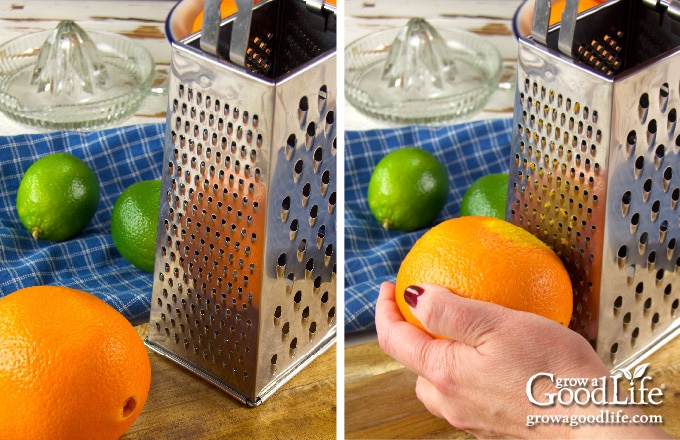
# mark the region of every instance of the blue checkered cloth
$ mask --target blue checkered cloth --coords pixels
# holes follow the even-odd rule
[[[59,285],[83,290],[95,294],[118,310],[132,322],[142,322],[149,315],[152,284],[152,275],[134,267],[120,255],[113,244],[110,234],[111,211],[119,194],[131,184],[140,180],[161,179],[165,124],[144,124],[84,133],[60,132],[0,137],[0,297],[22,288],[37,285]],[[18,185],[27,168],[40,157],[57,152],[68,152],[84,160],[97,175],[101,194],[98,208],[92,220],[78,236],[62,242],[33,239],[20,222],[15,207]]]
[[[443,127],[411,127],[365,131],[346,131],[345,136],[345,327],[345,333],[374,329],[375,304],[380,284],[384,281],[394,281],[401,261],[414,243],[428,228],[408,233],[392,230],[384,230],[372,216],[367,203],[367,189],[371,174],[378,161],[389,152],[399,147],[415,145],[432,152],[448,169],[450,184],[450,194],[446,204],[435,223],[459,215],[460,202],[465,191],[475,179],[490,173],[507,172],[510,158],[510,144],[511,122],[510,118],[478,121]]]

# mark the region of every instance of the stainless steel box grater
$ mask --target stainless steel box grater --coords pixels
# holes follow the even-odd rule
[[[569,270],[574,288],[574,312],[570,326],[591,341],[602,359],[611,369],[634,365],[677,334],[680,324],[680,213],[677,206],[680,195],[680,133],[677,122],[680,105],[680,1],[612,0],[576,17],[576,1],[568,0],[561,24],[548,28],[550,1],[537,1],[531,36],[520,39],[508,198],[507,219],[527,229],[554,248]]]
[[[218,13],[214,26],[204,20],[203,32],[172,45],[171,71],[161,199],[148,346],[237,398],[248,406],[256,406],[335,342],[336,334],[336,19],[334,6],[299,0],[264,0],[254,5],[239,0],[239,13],[220,21]],[[209,21],[220,1],[207,0],[205,15]],[[243,52],[238,53],[238,39],[243,37]]]

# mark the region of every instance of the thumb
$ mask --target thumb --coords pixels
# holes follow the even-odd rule
[[[414,315],[428,332],[441,337],[455,340],[476,347],[483,344],[491,334],[495,332],[506,319],[509,309],[498,305],[462,297],[453,293],[447,288],[432,284],[422,284],[415,286],[410,286],[405,289],[404,297]]]

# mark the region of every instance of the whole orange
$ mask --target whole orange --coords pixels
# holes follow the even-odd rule
[[[79,440],[117,440],[136,419],[145,404],[150,386],[151,367],[148,353],[139,334],[123,315],[94,295],[75,289],[51,286],[37,286],[19,290],[0,299],[0,428],[0,438],[18,440]]]
[[[551,248],[526,230],[502,219],[478,216],[465,216],[444,221],[429,230],[417,240],[402,262],[396,278],[396,302],[405,319],[422,329],[423,327],[404,300],[403,293],[408,286],[426,283],[443,285],[459,296],[495,303],[513,309],[539,314],[567,326],[571,320],[573,298],[572,287],[568,273],[560,259]]]

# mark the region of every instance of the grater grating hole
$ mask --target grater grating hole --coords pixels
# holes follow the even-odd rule
[[[323,159],[323,148],[321,147],[317,147],[314,152],[313,156],[314,166],[314,172],[318,172],[318,170]]]
[[[640,177],[641,174],[644,169],[644,158],[643,156],[639,156],[635,161],[634,166],[634,174],[636,179]]]
[[[642,282],[640,282],[636,285],[635,290],[635,297],[636,301],[639,301],[643,292],[644,292],[644,283]]]
[[[664,192],[668,191],[670,187],[670,182],[673,176],[673,170],[671,166],[669,166],[664,170],[663,175],[663,179],[662,184]]]
[[[304,165],[302,159],[300,159],[295,163],[294,168],[294,182],[296,183],[298,182],[301,175],[302,174]]]
[[[628,191],[625,191],[622,197],[621,205],[622,217],[626,217],[629,211],[632,195],[631,190],[626,190]]]
[[[668,83],[663,83],[659,90],[659,106],[662,112],[665,112],[668,102],[670,94],[670,90],[669,85]]]
[[[631,314],[632,313],[628,312],[626,313],[625,313],[622,320],[624,329],[630,324],[632,317],[631,319]]]
[[[640,122],[644,123],[646,119],[648,113],[650,101],[649,103],[649,96],[647,93],[643,93],[640,97],[639,102],[639,106],[638,111]]]
[[[303,186],[302,193],[302,206],[305,207],[311,193],[311,184],[312,183],[308,182]]]
[[[297,138],[295,134],[290,134],[286,142],[285,150],[285,154],[287,159],[290,160],[292,156],[295,149],[295,147],[297,143]]]
[[[639,327],[635,327],[631,333],[631,346],[635,347],[639,334]]]
[[[283,222],[286,222],[287,220],[291,205],[290,204],[290,196],[286,196],[282,201],[281,206],[281,217]]]
[[[659,200],[655,200],[652,204],[651,208],[650,217],[652,222],[654,222],[658,219],[658,215],[660,211],[660,202]]]
[[[667,119],[667,130],[670,134],[671,133],[675,130],[675,125],[677,121],[677,112],[675,108],[674,108],[669,111]]]
[[[639,213],[635,212],[631,217],[630,224],[630,230],[631,234],[635,234],[639,225],[640,221],[640,217]]]
[[[318,207],[317,205],[313,205],[310,210],[309,217],[309,222],[310,226],[314,226],[318,217]]]
[[[328,93],[328,89],[326,85],[322,85],[319,90],[318,97],[318,105],[320,110],[324,108],[326,104]]]
[[[670,261],[671,259],[676,246],[676,238],[673,238],[668,242],[667,247],[667,256]]]
[[[657,133],[657,124],[656,119],[651,119],[647,127],[648,142],[650,145],[653,144],[655,137]]]
[[[333,213],[336,203],[336,192],[332,192],[329,197],[328,204],[328,209],[329,213]]]
[[[628,134],[626,140],[626,150],[628,154],[633,154],[635,151],[636,146],[637,142],[637,133],[635,130],[631,130]]]
[[[316,128],[317,130],[316,123],[313,121],[308,124],[306,131],[306,146],[307,150],[311,149],[313,142],[314,139],[316,135]]]
[[[307,96],[302,96],[299,102],[299,110],[303,112],[307,112],[309,109],[309,105]]]
[[[659,144],[655,150],[655,155],[654,159],[655,167],[658,170],[664,158],[665,154],[665,147],[663,144]]]
[[[643,202],[647,202],[649,198],[649,194],[651,193],[653,183],[651,178],[649,178],[644,181],[642,188],[642,196]]]

